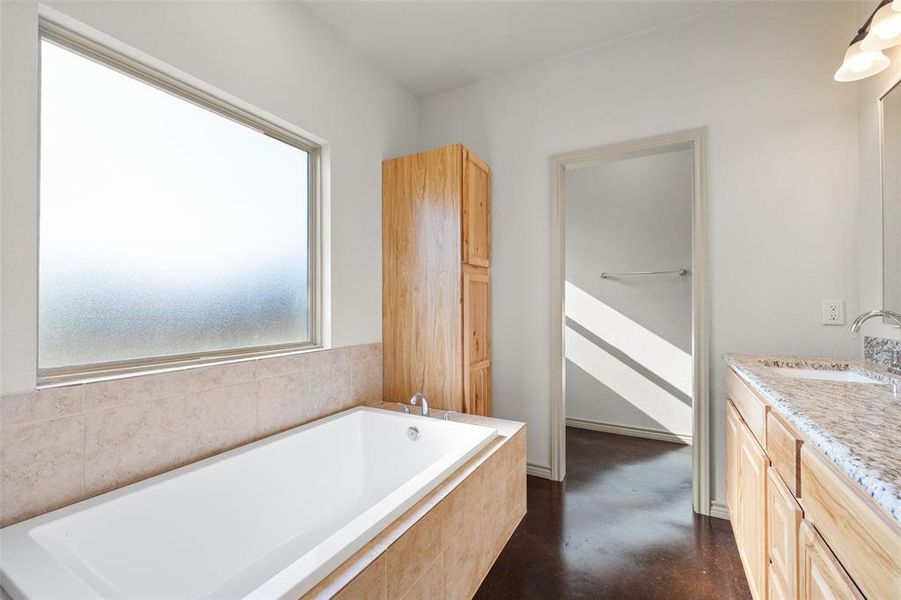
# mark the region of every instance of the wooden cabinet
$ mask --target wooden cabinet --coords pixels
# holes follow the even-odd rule
[[[857,588],[816,530],[808,521],[803,521],[800,526],[799,535],[799,598],[806,600],[831,600],[864,599]]]
[[[770,467],[768,471],[766,516],[768,557],[770,565],[769,573],[770,581],[769,589],[778,591],[779,597],[794,598],[797,594],[797,565],[798,531],[802,517],[802,509],[774,467]]]
[[[463,263],[486,268],[490,266],[491,228],[490,171],[486,163],[463,147]]]
[[[767,584],[766,507],[766,485],[768,461],[766,455],[747,426],[742,422],[739,427],[738,502],[739,525],[736,537],[753,598],[758,599],[766,598]]]
[[[901,527],[828,458],[810,444],[735,372],[730,370],[727,382],[726,424],[726,499],[739,552],[753,598],[847,599],[866,598],[876,600],[901,598]]]
[[[474,414],[491,415],[490,370],[491,366],[490,335],[490,278],[486,271],[466,264],[463,271],[463,319],[464,341],[463,355],[464,369],[464,395],[463,408],[465,412]]]
[[[872,504],[872,500],[859,489],[845,483],[843,473],[817,451],[804,445],[801,452],[801,471],[803,490],[801,503],[807,520],[812,523],[864,595],[872,599],[901,599],[901,531],[896,522]]]
[[[766,455],[748,426],[733,403],[727,400],[726,431],[726,493],[733,531],[752,595],[756,599],[766,599],[768,572],[766,516],[767,496],[767,477],[768,461]]]
[[[725,435],[726,449],[726,503],[730,512],[733,529],[737,528],[739,524],[740,512],[738,508],[738,494],[739,450],[741,441],[739,428],[742,424],[740,416],[731,401],[726,402],[726,431]]]
[[[490,312],[490,248],[491,244],[490,171],[485,163],[460,144],[383,161],[383,354],[384,396],[387,401],[405,402],[417,391],[426,393],[433,407],[489,415],[491,410]]]

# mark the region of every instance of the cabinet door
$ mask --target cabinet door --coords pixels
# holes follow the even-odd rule
[[[738,504],[739,449],[740,445],[739,428],[741,421],[737,411],[731,401],[727,401],[726,408],[726,503],[730,512],[730,519],[734,530],[738,529],[740,512]]]
[[[490,338],[490,277],[486,270],[464,265],[463,278],[463,380],[464,397],[463,408],[465,412],[474,414],[491,415],[491,380],[490,361],[491,357]]]
[[[463,263],[486,268],[490,266],[491,210],[491,196],[490,192],[491,182],[490,171],[486,163],[464,148],[463,153],[462,217]]]
[[[799,582],[800,592],[799,597],[803,600],[815,600],[828,599],[832,600],[857,599],[863,599],[863,597],[816,530],[808,521],[804,520],[801,524],[799,535]]]
[[[775,572],[779,578],[779,582],[771,582],[770,589],[781,588],[783,597],[790,598],[797,596],[797,560],[798,530],[802,517],[802,510],[775,468],[771,466],[768,470],[766,519],[767,527],[768,556],[771,568],[770,577]]]
[[[794,594],[789,594],[787,590],[787,585],[781,580],[781,576],[774,570],[772,565],[770,564],[768,574],[768,600],[794,600],[798,597]]]
[[[740,514],[738,542],[753,598],[762,599],[766,597],[767,589],[766,498],[766,486],[768,459],[748,427],[742,422],[739,428],[741,441],[739,450],[740,456],[738,493],[740,497],[738,501]]]

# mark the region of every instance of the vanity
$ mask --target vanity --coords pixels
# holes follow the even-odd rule
[[[879,365],[857,361],[728,355],[726,418],[726,500],[741,560],[754,598],[846,598],[901,599],[901,391],[893,392],[892,376]]]

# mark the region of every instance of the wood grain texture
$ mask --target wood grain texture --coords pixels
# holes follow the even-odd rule
[[[773,466],[788,488],[796,496],[801,496],[800,463],[800,451],[803,441],[800,435],[788,424],[773,411],[769,411],[766,418],[766,450]]]
[[[464,412],[486,416],[491,415],[491,388],[490,305],[490,276],[487,270],[465,265],[463,269],[463,307],[464,405]]]
[[[739,427],[742,426],[739,414],[733,403],[727,400],[726,405],[726,432],[725,436],[726,446],[726,503],[730,513],[730,518],[737,537],[737,529],[740,523],[740,512],[738,508],[739,456],[739,450],[741,441]]]
[[[767,538],[766,515],[766,491],[768,459],[750,429],[743,422],[739,428],[741,441],[739,449],[739,491],[738,506],[740,515],[738,533],[736,537],[752,596],[756,600],[763,600],[767,593]]]
[[[817,530],[833,553],[864,595],[869,598],[901,598],[901,529],[868,496],[852,485],[836,467],[816,450],[804,445],[801,450],[801,473],[803,492],[800,502],[805,514],[805,519],[815,524]]]
[[[795,498],[774,468],[770,467],[768,471],[766,517],[767,527],[768,556],[770,563],[770,576],[777,576],[779,581],[770,583],[770,590],[777,588],[783,598],[794,598],[797,594],[797,564],[798,530],[803,514]]]
[[[803,600],[864,600],[861,594],[811,523],[805,520],[800,524],[799,537],[799,597]]]
[[[463,263],[486,268],[490,266],[491,226],[491,181],[490,170],[486,163],[464,148],[463,153]]]
[[[733,370],[728,369],[726,382],[727,396],[734,404],[740,415],[756,438],[761,447],[766,448],[766,415],[769,409],[769,405],[752,391]]]
[[[462,146],[456,145],[389,160],[383,162],[383,329],[384,383],[385,400],[405,403],[416,391],[424,391],[435,408],[462,410],[463,361],[461,293],[461,188],[463,179]]]

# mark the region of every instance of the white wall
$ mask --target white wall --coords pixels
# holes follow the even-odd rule
[[[849,314],[858,310],[857,251],[857,90],[834,82],[832,76],[857,23],[857,8],[849,3],[748,2],[566,58],[524,69],[423,101],[421,117],[421,146],[430,147],[457,141],[466,143],[493,168],[493,398],[497,415],[528,421],[528,462],[549,465],[549,233],[548,157],[552,154],[706,125],[709,129],[708,189],[711,296],[711,398],[713,498],[723,499],[724,352],[848,355],[856,352],[856,344],[845,328],[821,326],[821,299],[845,298]]]
[[[338,347],[381,340],[381,159],[417,150],[418,100],[351,52],[297,3],[237,2],[56,2],[49,5],[65,14],[244,103],[255,106],[323,141],[328,176],[326,230],[331,272],[325,283],[330,291],[331,345]],[[38,10],[35,2],[3,2],[0,50],[2,130],[0,193],[2,197],[2,346],[1,392],[8,393],[33,388],[35,378],[36,310]]]
[[[566,172],[565,263],[567,289],[578,288],[579,292],[568,293],[566,305],[568,328],[566,351],[566,417],[691,436],[692,336],[691,275],[683,277],[672,275],[600,278],[601,271],[617,272],[690,269],[692,256],[693,150],[685,149],[636,158],[600,163]],[[617,345],[617,336],[642,337],[643,354],[638,356]],[[663,364],[677,362],[679,373],[658,368]]]

